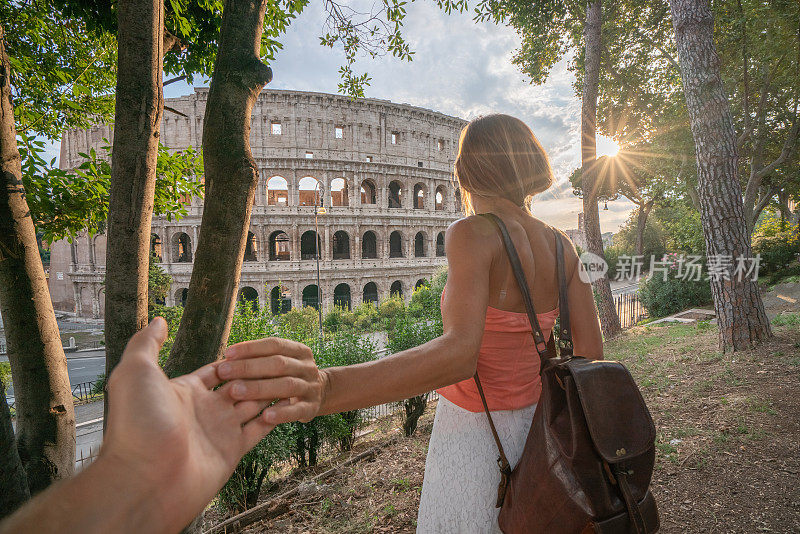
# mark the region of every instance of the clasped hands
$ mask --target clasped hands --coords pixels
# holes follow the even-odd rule
[[[204,366],[192,373],[169,380],[157,364],[159,350],[167,335],[166,321],[157,317],[145,328],[132,337],[119,364],[108,378],[109,408],[106,436],[99,457],[87,474],[110,480],[126,480],[126,492],[136,494],[130,486],[135,484],[142,494],[150,495],[147,501],[159,508],[155,513],[165,522],[166,532],[179,530],[204,508],[229,478],[240,458],[270,432],[277,424],[293,421],[309,421],[316,416],[324,399],[327,380],[325,372],[317,368],[311,350],[301,343],[275,338],[244,342],[228,347],[224,359]],[[134,509],[145,512],[140,502]]]

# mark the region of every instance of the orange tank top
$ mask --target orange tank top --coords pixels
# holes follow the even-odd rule
[[[537,403],[541,394],[540,367],[540,358],[534,346],[531,325],[526,313],[508,311],[487,307],[484,331],[477,364],[477,369],[490,411],[519,409]],[[483,405],[474,380],[472,378],[438,389],[438,393],[455,404],[471,412],[484,412]],[[558,312],[557,308],[551,311],[537,315],[545,340],[549,340]]]

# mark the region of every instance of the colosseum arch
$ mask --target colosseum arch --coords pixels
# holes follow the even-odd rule
[[[377,305],[379,301],[377,284],[374,282],[368,282],[363,289],[363,302],[367,303],[371,302],[375,305]]]
[[[258,261],[258,244],[256,236],[252,231],[248,231],[245,251],[243,261]]]
[[[394,231],[390,234],[389,243],[389,258],[400,258],[404,257],[403,250],[403,243],[402,234],[398,231]]]
[[[414,257],[427,257],[427,237],[424,232],[420,231],[415,235],[414,242]]]
[[[299,206],[308,206],[323,205],[323,185],[315,178],[311,176],[305,176],[298,181],[299,199]]]
[[[334,292],[334,306],[349,310],[351,309],[351,291],[350,286],[346,283],[340,283],[335,287]]]
[[[462,210],[462,202],[460,188],[456,188],[454,196],[455,204],[455,211],[459,212],[460,211]]]
[[[331,197],[330,202],[330,206],[349,206],[349,197],[347,185],[347,181],[343,178],[336,178],[330,181],[330,193]]]
[[[309,306],[319,310],[319,291],[318,286],[314,284],[311,284],[304,287],[302,291],[302,306],[304,307]]]
[[[270,309],[272,314],[277,315],[285,313],[291,310],[292,305],[291,300],[291,291],[282,285],[279,285],[272,288],[270,292]]]
[[[322,243],[320,238],[319,238],[314,230],[308,230],[301,235],[301,260],[312,260],[317,258],[317,253],[319,253],[321,260],[322,254]],[[315,235],[317,243],[315,245]]]
[[[428,284],[427,283],[426,279],[418,279],[414,287],[415,290],[419,289],[419,288],[424,286]]]
[[[244,304],[250,304],[253,310],[258,310],[259,300],[258,293],[256,289],[252,287],[248,286],[244,286],[240,288],[237,297],[237,302]]]
[[[172,262],[192,262],[192,250],[190,237],[184,232],[178,232],[172,236]]]
[[[418,183],[414,186],[413,193],[413,209],[424,209],[425,205],[426,188],[423,183]]]
[[[269,235],[269,261],[286,261],[290,260],[290,249],[291,251],[290,239],[287,233],[281,230],[276,230]]]
[[[396,296],[402,298],[403,294],[402,282],[400,280],[396,280],[391,284],[390,289],[390,296],[394,297]]]
[[[185,307],[188,296],[188,288],[178,288],[175,293],[175,305]]]
[[[374,205],[377,203],[376,186],[372,180],[367,179],[362,181],[360,189],[361,197],[361,205]]]
[[[378,255],[377,248],[377,237],[375,232],[368,230],[363,235],[361,242],[361,259],[377,259]]]
[[[281,176],[276,175],[269,179],[267,183],[267,205],[280,206],[289,206],[288,187],[288,183],[286,179]]]
[[[435,198],[435,208],[434,206],[435,211],[443,211],[445,208],[446,193],[446,189],[443,185],[439,185],[436,189]]]
[[[445,257],[445,232],[438,232],[436,240],[436,257]]]
[[[155,257],[157,262],[163,262],[162,249],[162,241],[160,237],[157,233],[151,233],[150,248],[150,255]]]
[[[402,208],[402,185],[398,180],[394,180],[389,183],[388,190],[388,208]]]
[[[332,238],[332,256],[334,260],[346,259],[350,259],[350,242],[348,233],[340,229],[339,231],[335,232]]]

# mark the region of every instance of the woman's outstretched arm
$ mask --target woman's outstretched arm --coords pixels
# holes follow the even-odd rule
[[[448,278],[442,309],[444,321],[443,335],[425,344],[378,360],[357,365],[318,370],[310,350],[303,345],[274,338],[241,343],[227,348],[225,361],[218,366],[218,373],[222,379],[257,379],[236,382],[231,385],[231,393],[237,400],[279,398],[284,399],[264,412],[265,419],[272,424],[298,420],[307,421],[318,415],[341,412],[408,398],[469,378],[474,374],[483,333],[486,309],[488,302],[489,274],[492,258],[491,247],[486,246],[495,230],[489,225],[473,218],[456,221],[446,233],[446,250],[449,266]]]

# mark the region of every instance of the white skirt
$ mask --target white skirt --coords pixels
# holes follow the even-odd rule
[[[485,412],[472,413],[440,396],[437,407],[427,455],[417,526],[417,534],[472,534],[501,533],[497,521],[499,509],[495,507],[500,476],[497,460],[499,454]],[[532,420],[536,405],[516,410],[493,411],[492,416],[509,462],[513,468],[520,459]]]

